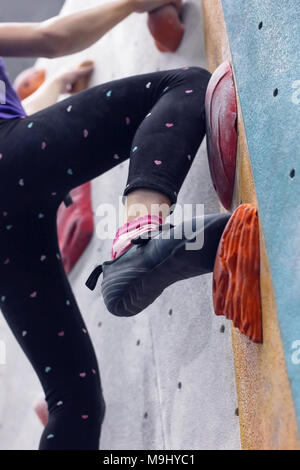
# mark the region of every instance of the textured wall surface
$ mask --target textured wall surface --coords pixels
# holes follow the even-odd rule
[[[111,316],[106,310],[99,292],[90,293],[83,284],[95,264],[108,258],[111,242],[100,240],[96,236],[72,273],[70,279],[96,348],[99,360],[107,409],[102,438],[102,449],[240,449],[239,421],[236,412],[237,406],[231,340],[230,323],[213,315],[210,275],[178,284],[168,289],[155,304],[135,318],[122,319]],[[177,54],[159,54],[146,27],[146,15],[133,15],[116,28],[88,51],[65,59],[41,62],[52,72],[67,63],[75,63],[82,58],[95,58],[98,67],[93,80],[94,84],[129,75],[191,64],[205,66],[201,3],[197,0],[189,0],[185,9],[186,37]],[[39,425],[30,408],[33,395],[39,392],[39,387],[28,365],[4,326],[0,332],[8,339],[8,365],[0,368],[1,378],[7,389],[4,399],[0,398],[0,448],[33,448],[37,446]],[[204,203],[206,213],[219,212],[218,204],[209,176],[204,142],[183,188],[180,200],[189,203]],[[112,203],[118,206],[118,198],[126,182],[127,163],[93,181],[93,204],[95,213],[100,203]],[[74,11],[83,4],[80,0],[66,1],[64,12]],[[84,1],[84,6],[97,5],[99,0]],[[18,395],[20,386],[25,390],[21,401]]]
[[[243,114],[259,208],[269,261],[287,370],[290,382],[299,426],[300,422],[300,367],[299,363],[300,325],[299,319],[300,305],[299,287],[300,279],[300,225],[299,144],[299,119],[300,115],[299,86],[299,36],[300,4],[298,0],[276,1],[255,1],[246,3],[235,0],[223,0],[224,12]],[[239,34],[243,24],[243,35]]]
[[[239,409],[241,432],[241,441],[243,449],[277,449],[298,448],[299,444],[295,411],[285,361],[269,264],[262,227],[260,233],[261,269],[261,282],[264,341],[263,345],[255,345],[233,328],[233,341]],[[231,56],[226,28],[232,28],[232,23],[237,22],[237,26],[248,22],[248,17],[243,15],[240,11],[241,3],[237,2],[232,7],[235,12],[230,18],[231,23],[226,25],[224,20],[222,0],[202,0],[204,13],[208,66],[212,72],[223,60]],[[236,183],[233,207],[241,203],[251,203],[258,206],[243,117],[244,111],[249,102],[244,101],[242,110],[239,101],[238,124],[238,153]],[[233,55],[233,69],[244,67],[245,61],[250,61],[252,67],[251,76],[259,65],[255,63],[256,57],[252,57],[251,42],[246,33],[243,53]],[[238,94],[242,92],[247,93],[247,87],[240,88],[237,82]],[[261,40],[260,48],[264,51],[268,43]],[[236,34],[242,42],[243,36],[240,29]],[[255,7],[249,15],[257,14],[255,9],[258,5],[251,3]],[[268,15],[272,18],[272,11]]]

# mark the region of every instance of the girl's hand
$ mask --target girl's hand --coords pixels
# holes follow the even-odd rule
[[[56,77],[45,81],[43,85],[34,93],[26,99],[22,101],[23,106],[28,115],[31,115],[54,104],[58,101],[60,95],[63,94],[69,93],[73,94],[84,90],[88,88],[91,75],[94,69],[94,63],[91,61],[86,61],[77,66],[57,75]]]
[[[149,12],[154,10],[162,6],[167,5],[171,3],[175,5],[175,6],[178,10],[180,13],[182,6],[182,0],[128,0],[132,3],[133,9],[135,12],[140,13]]]
[[[94,61],[86,61],[79,66],[75,68],[75,67],[57,76],[55,80],[59,85],[61,94],[65,94],[67,93],[72,94],[77,93],[84,90],[88,88],[89,82],[94,69]]]

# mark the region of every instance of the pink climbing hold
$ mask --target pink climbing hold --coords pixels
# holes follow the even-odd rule
[[[210,171],[214,187],[225,209],[231,209],[235,178],[237,150],[237,104],[236,93],[232,69],[228,60],[218,67],[212,76],[208,85],[205,102],[206,116],[207,151]]]

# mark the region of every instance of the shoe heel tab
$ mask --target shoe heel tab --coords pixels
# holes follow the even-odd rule
[[[90,275],[85,284],[89,289],[93,291],[95,288],[97,284],[99,278],[103,271],[102,266],[103,265],[100,265],[95,268]]]

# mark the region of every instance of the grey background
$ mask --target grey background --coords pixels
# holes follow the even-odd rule
[[[0,22],[36,22],[47,19],[57,14],[60,10],[64,2],[63,0],[0,0]],[[26,58],[20,58],[16,59],[12,58],[7,58],[5,61],[7,69],[12,79],[13,79],[23,70],[33,65],[36,59]]]

